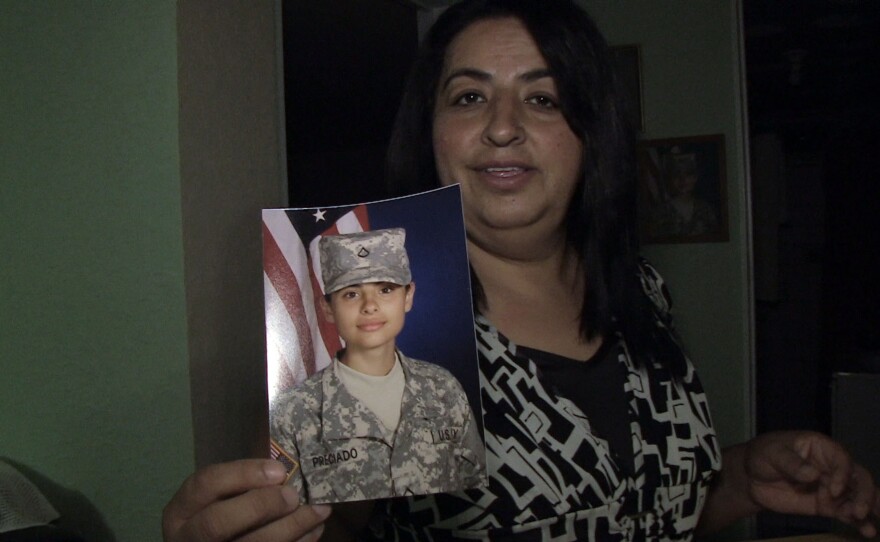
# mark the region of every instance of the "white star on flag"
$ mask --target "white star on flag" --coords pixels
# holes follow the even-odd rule
[[[311,216],[314,216],[316,221],[317,222],[326,220],[324,214],[325,216],[326,211],[319,209],[317,209],[315,213]]]

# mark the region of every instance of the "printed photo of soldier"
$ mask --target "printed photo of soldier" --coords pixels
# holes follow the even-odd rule
[[[449,371],[437,364],[410,358],[399,349],[396,340],[414,303],[416,289],[405,244],[407,232],[402,227],[325,236],[318,243],[324,295],[318,300],[325,319],[333,323],[344,345],[327,367],[311,375],[305,382],[275,397],[270,415],[272,443],[290,466],[289,482],[309,503],[330,503],[455,491],[485,485],[485,453],[477,421],[461,384]]]
[[[663,176],[665,197],[657,201],[652,209],[652,214],[649,218],[653,234],[660,236],[692,236],[708,233],[717,228],[718,218],[711,204],[694,193],[698,182],[696,153],[681,153],[675,147],[671,152],[663,156]]]
[[[713,135],[641,141],[639,147],[640,184],[639,195],[639,217],[642,242],[650,243],[725,242],[728,238],[723,135]]]

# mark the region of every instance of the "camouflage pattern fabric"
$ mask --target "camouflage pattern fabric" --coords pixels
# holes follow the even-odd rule
[[[406,382],[401,405],[401,418],[396,432],[391,434],[372,412],[348,392],[331,366],[309,378],[303,385],[288,392],[277,400],[270,417],[271,435],[274,441],[299,464],[288,481],[308,503],[328,503],[447,492],[486,485],[485,453],[474,418],[461,385],[449,372],[437,365],[409,358],[398,352]]]
[[[370,282],[388,282],[400,285],[405,285],[411,282],[410,264],[405,247],[405,231],[402,227],[321,237],[319,244],[321,271],[325,293],[332,293],[348,286]]]

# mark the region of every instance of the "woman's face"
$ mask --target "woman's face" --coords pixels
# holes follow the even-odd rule
[[[572,196],[581,177],[582,143],[569,126],[560,110],[556,84],[532,37],[517,18],[476,21],[460,33],[449,45],[439,85],[434,113],[433,144],[439,178],[443,186],[461,182],[467,228],[471,234],[489,230],[542,227],[554,232],[560,231]]]

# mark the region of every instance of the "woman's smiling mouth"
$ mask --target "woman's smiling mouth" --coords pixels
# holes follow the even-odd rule
[[[519,167],[490,167],[483,170],[491,175],[503,178],[513,177],[522,173],[525,171],[525,168]]]

